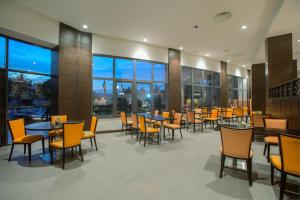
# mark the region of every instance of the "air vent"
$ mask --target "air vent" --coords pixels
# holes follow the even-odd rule
[[[213,20],[217,22],[223,22],[231,18],[232,16],[232,12],[230,11],[225,11],[218,13],[213,16]]]

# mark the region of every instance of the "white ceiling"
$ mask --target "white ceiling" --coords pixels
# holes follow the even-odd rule
[[[23,5],[69,25],[80,28],[85,24],[89,26],[88,31],[94,33],[142,42],[143,38],[147,38],[149,43],[161,46],[175,48],[184,47],[184,51],[196,54],[203,55],[209,53],[211,57],[221,60],[231,60],[232,63],[240,65],[261,61],[264,57],[263,44],[266,36],[291,32],[293,32],[294,40],[294,49],[299,51],[300,45],[296,38],[300,39],[299,25],[300,0],[184,0],[13,0]],[[212,19],[213,15],[219,12],[231,10],[233,14],[232,18],[224,22],[214,22]],[[241,30],[241,25],[247,25],[249,29]],[[195,24],[199,26],[199,29],[194,29]],[[230,52],[224,52],[227,48]]]

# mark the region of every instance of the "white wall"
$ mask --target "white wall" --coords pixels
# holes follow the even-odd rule
[[[181,65],[184,66],[194,67],[202,69],[209,70],[217,72],[220,72],[220,61],[204,57],[191,54],[190,53],[182,52],[181,57]]]
[[[236,65],[230,64],[228,64],[227,67],[227,74],[228,74],[241,77],[245,78],[249,78],[247,76],[247,68],[240,67]]]
[[[59,22],[52,19],[44,15],[30,9],[22,6],[12,1],[8,0],[0,0],[0,33],[5,34],[10,34],[11,37],[13,33],[11,31],[18,33],[13,36],[18,38],[23,39],[27,40],[30,38],[34,38],[34,40],[40,40],[48,43],[57,45],[59,38]],[[23,38],[19,38],[23,36],[22,35],[28,36],[28,38]]]
[[[168,61],[168,48],[160,47],[142,43],[126,40],[115,38],[93,34],[92,43],[92,52],[94,53],[110,55],[117,56],[135,58],[149,60],[162,62],[167,63]]]

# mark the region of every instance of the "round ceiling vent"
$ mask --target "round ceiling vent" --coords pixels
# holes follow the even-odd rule
[[[225,11],[218,13],[213,16],[213,20],[217,22],[223,22],[231,18],[232,16],[232,12],[230,11]]]

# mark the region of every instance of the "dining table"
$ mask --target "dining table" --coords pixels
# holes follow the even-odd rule
[[[53,124],[49,121],[43,121],[41,122],[36,122],[29,124],[25,126],[25,131],[26,129],[27,134],[32,135],[43,135],[44,137],[49,139],[48,132],[51,131],[56,130],[63,129],[63,123],[57,123]],[[46,151],[49,153],[44,153],[39,156],[43,161],[49,164],[51,161],[51,159],[49,151]],[[60,155],[57,155],[56,151],[57,150],[53,149],[53,159],[54,161],[60,159]],[[81,121],[72,120],[69,120],[65,123],[76,123]]]

